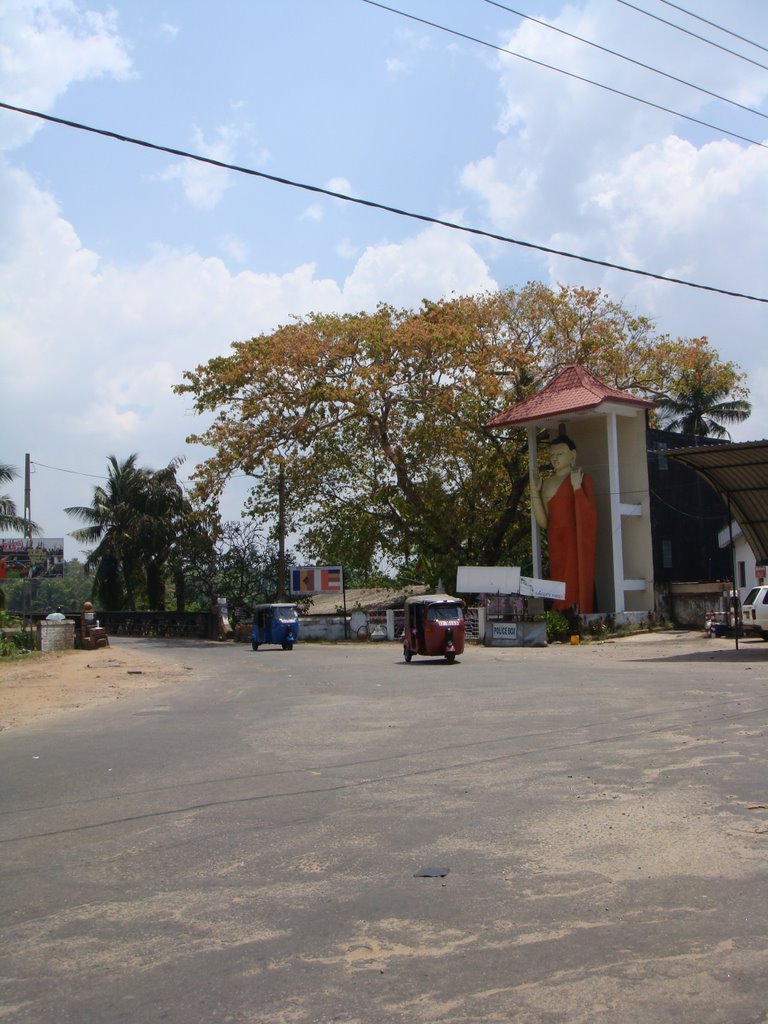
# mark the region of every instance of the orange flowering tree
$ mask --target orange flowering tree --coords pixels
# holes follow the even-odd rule
[[[187,440],[209,446],[213,455],[196,469],[198,497],[214,498],[232,474],[248,474],[255,481],[245,512],[261,518],[276,515],[277,479],[282,471],[289,500],[287,528],[300,535],[303,554],[322,561],[341,562],[363,575],[382,560],[430,583],[451,581],[457,564],[522,564],[529,562],[527,440],[522,430],[495,437],[484,426],[495,413],[534,393],[568,363],[581,363],[610,384],[643,395],[674,396],[684,355],[707,341],[674,341],[655,333],[652,323],[592,289],[553,288],[533,283],[522,289],[424,303],[415,311],[380,305],[374,313],[313,314],[246,341],[232,343],[231,352],[185,373],[175,392],[192,396],[194,411],[215,416],[209,427]],[[710,348],[710,358],[731,388],[742,386],[737,366],[722,364]]]

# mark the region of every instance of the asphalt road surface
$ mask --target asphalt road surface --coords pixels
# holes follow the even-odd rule
[[[709,641],[698,635],[536,650],[469,648],[455,665],[418,658],[406,666],[396,644],[301,645],[292,651],[227,644],[121,641],[188,665],[188,677],[111,704],[16,728],[0,734],[0,1021],[4,1024],[152,1022],[254,1024],[480,1022],[527,1024],[766,1024],[768,1017],[768,778],[766,771],[768,643]]]

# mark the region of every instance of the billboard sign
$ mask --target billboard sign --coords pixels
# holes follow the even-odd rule
[[[457,592],[473,594],[485,593],[494,594],[515,594],[520,592],[520,568],[508,566],[459,566],[457,570]]]
[[[341,566],[310,566],[291,569],[291,591],[295,594],[331,593],[344,593],[343,571]]]
[[[34,538],[30,541],[26,538],[0,538],[0,580],[62,577],[64,566],[64,538]]]

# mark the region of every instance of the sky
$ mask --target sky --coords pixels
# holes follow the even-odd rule
[[[389,10],[362,0],[58,0],[3,0],[0,22],[0,102],[267,174],[546,247],[733,292],[768,299],[768,5],[762,0],[632,0],[509,0],[394,0]],[[66,558],[81,556],[65,507],[89,505],[113,455],[156,470],[181,456],[181,481],[211,452],[184,439],[207,425],[172,388],[190,370],[245,340],[313,311],[372,311],[380,301],[415,309],[423,300],[525,285],[528,281],[596,287],[654,321],[658,332],[686,338],[706,335],[723,360],[735,360],[748,375],[754,414],[731,432],[735,441],[768,438],[768,304],[678,285],[441,227],[0,108],[0,460],[22,474],[4,489],[23,511],[25,455],[30,455],[30,511],[46,537],[64,537]],[[232,480],[221,504],[225,519],[239,518],[246,481]]]

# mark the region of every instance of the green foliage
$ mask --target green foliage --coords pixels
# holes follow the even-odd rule
[[[0,612],[0,658],[14,658],[36,649],[37,643],[37,637],[34,630],[26,629],[18,618],[13,617],[4,612]]]
[[[547,637],[548,643],[568,640],[572,632],[572,628],[567,618],[563,613],[554,610],[550,610],[544,613],[544,620],[546,624]]]
[[[603,639],[609,635],[611,629],[611,625],[607,619],[601,618],[594,618],[588,623],[587,632],[589,637],[596,640]]]
[[[275,600],[278,592],[278,551],[274,542],[266,538],[261,528],[250,520],[224,522],[218,526],[214,543],[196,562],[185,569],[186,582],[191,600],[200,607],[208,609],[220,598],[226,598],[233,619],[256,604]],[[289,554],[286,561],[292,561]]]
[[[60,606],[67,611],[79,611],[84,601],[92,599],[92,579],[86,575],[83,563],[75,558],[64,563],[63,577],[6,580],[0,588],[0,594],[4,596],[6,611],[20,615],[29,612],[48,612]]]

